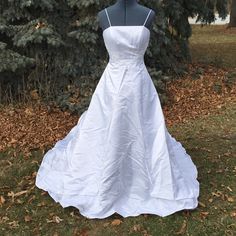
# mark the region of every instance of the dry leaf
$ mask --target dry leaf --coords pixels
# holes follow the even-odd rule
[[[62,219],[61,218],[57,216],[53,216],[52,220],[46,219],[47,223],[59,223],[64,220]]]
[[[0,206],[2,206],[5,202],[5,198],[2,196],[0,196]]]
[[[43,201],[39,203],[36,205],[40,207],[42,206],[45,206],[47,204]]]
[[[59,223],[62,221],[64,220],[62,219],[61,218],[57,216],[53,216],[53,218],[54,222]]]
[[[176,102],[179,102],[181,98],[182,97],[177,97],[175,98]]]
[[[7,196],[13,197],[11,198],[17,197],[28,192],[27,190],[23,190],[25,191],[21,191],[17,193],[15,193],[12,191],[8,192]]]
[[[8,221],[10,219],[6,216],[4,216],[1,218],[1,222],[4,223]]]
[[[233,190],[228,186],[227,185],[227,189],[232,192]]]
[[[28,222],[32,220],[32,217],[30,215],[26,215],[24,218],[25,222]]]
[[[23,190],[25,191],[21,191],[19,192],[14,194],[14,197],[17,197],[28,192],[28,190]]]
[[[133,230],[136,232],[141,230],[141,226],[138,224],[133,226]]]
[[[13,221],[6,224],[9,224],[11,228],[15,228],[19,227],[18,221]]]
[[[34,195],[33,196],[29,198],[27,202],[30,203],[37,197]]]
[[[236,211],[230,213],[231,217],[236,217]]]
[[[202,207],[206,207],[207,206],[203,203],[199,201],[199,205]]]
[[[184,220],[182,225],[179,231],[175,233],[177,234],[175,235],[180,235],[185,233],[186,231],[187,226],[187,222],[188,221]]]
[[[116,226],[121,224],[123,222],[121,220],[117,219],[113,220],[111,223],[111,225]]]
[[[220,194],[215,192],[210,193],[214,196],[219,197],[220,197]]]
[[[80,232],[80,234],[78,235],[83,236],[89,236],[89,232],[88,234],[89,230],[87,228],[83,228]]]
[[[34,177],[36,177],[37,173],[37,171],[36,171],[34,172],[33,172],[31,176]],[[38,163],[37,162],[37,164],[38,164]]]
[[[234,202],[234,201],[233,197],[228,197],[227,200],[229,202]]]
[[[207,200],[210,202],[213,202],[213,199],[211,198]]]
[[[209,213],[210,212],[202,212],[204,211],[200,212],[201,219],[202,218],[204,218],[205,219]]]
[[[26,112],[24,113],[30,116],[34,115],[33,110],[30,108],[26,108],[24,112]]]
[[[12,138],[10,142],[9,143],[9,144],[13,144],[17,142],[17,140],[13,138]]]
[[[23,204],[25,202],[23,201],[19,199],[18,199],[15,201],[19,204]]]
[[[30,91],[31,98],[35,100],[39,100],[39,97],[37,89]]]

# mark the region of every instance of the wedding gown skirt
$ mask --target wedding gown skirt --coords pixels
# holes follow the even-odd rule
[[[109,54],[109,61],[100,79],[92,96],[88,109],[82,113],[77,123],[70,131],[64,139],[58,141],[44,156],[36,177],[36,186],[48,192],[51,197],[63,207],[73,206],[77,208],[84,217],[91,218],[105,218],[116,212],[124,217],[135,216],[144,213],[156,214],[163,217],[183,209],[194,209],[198,206],[199,186],[197,179],[197,169],[181,143],[171,136],[166,127],[159,97],[144,62],[144,54],[148,45],[150,32],[145,26],[111,26],[103,32],[104,41]]]

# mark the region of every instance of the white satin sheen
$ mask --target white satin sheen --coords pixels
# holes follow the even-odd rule
[[[64,139],[58,141],[44,156],[36,177],[36,186],[47,191],[53,199],[64,207],[73,206],[79,209],[80,213],[87,218],[105,218],[116,212],[124,217],[135,216],[144,213],[156,214],[163,217],[183,209],[194,209],[198,206],[199,186],[197,179],[197,169],[181,143],[170,135],[166,127],[159,97],[144,62],[144,55],[149,42],[150,32],[145,26],[111,26],[102,33],[109,56],[109,61],[102,75],[92,96],[88,109],[83,112],[77,123],[71,130]]]

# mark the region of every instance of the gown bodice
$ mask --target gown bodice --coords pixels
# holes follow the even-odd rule
[[[150,33],[149,29],[142,25],[140,26],[111,26],[104,30],[103,35],[105,45],[109,55],[109,62],[116,63],[131,61],[133,62],[138,61],[143,61],[144,55],[149,43]]]
[[[106,48],[109,55],[109,63],[115,65],[127,65],[127,63],[131,63],[132,65],[136,65],[144,62],[144,55],[148,46],[149,42],[150,35],[150,31],[145,25],[146,22],[150,14],[151,10],[149,12],[147,16],[143,25],[121,26],[112,26],[110,20],[109,16],[106,9],[105,9],[110,26],[103,31],[103,37]]]

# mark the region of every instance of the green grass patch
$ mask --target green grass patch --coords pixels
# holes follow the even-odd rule
[[[162,235],[197,235],[202,236],[207,235],[233,235],[236,230],[235,221],[236,203],[235,205],[236,195],[236,169],[235,146],[235,139],[236,129],[235,125],[236,115],[236,105],[231,105],[226,108],[222,108],[219,114],[210,115],[207,117],[197,119],[184,124],[179,124],[175,126],[170,126],[169,130],[173,137],[180,141],[192,158],[199,171],[200,193],[199,199],[201,203],[197,209],[190,211],[188,215],[183,211],[178,212],[164,218],[153,215],[141,215],[137,217],[122,218],[117,213],[105,219],[88,219],[80,215],[78,209],[71,207],[63,208],[52,200],[48,194],[34,186],[35,174],[41,162],[43,154],[38,151],[32,152],[30,157],[26,158],[19,151],[10,149],[4,153],[0,153],[0,162],[1,166],[0,175],[0,194],[1,198],[0,215],[0,235],[99,235],[103,236],[114,235]],[[115,226],[110,223],[115,219],[121,219],[122,223]]]
[[[220,67],[224,67],[235,68],[236,66],[236,29],[226,29],[226,25],[209,25],[201,27],[200,25],[192,25],[192,35],[190,39],[190,48],[193,61],[203,63],[209,64]]]

